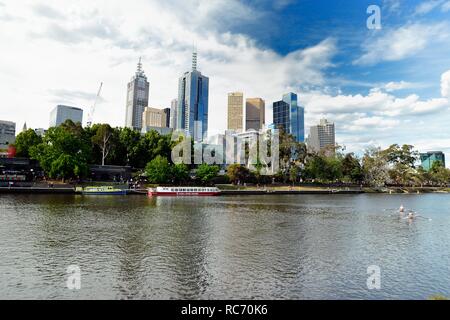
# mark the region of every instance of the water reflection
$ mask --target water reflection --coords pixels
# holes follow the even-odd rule
[[[149,198],[141,196],[113,197],[7,195],[0,198],[0,247],[2,255],[0,262],[0,298],[151,299],[191,298],[294,299],[372,299],[395,298],[422,299],[437,293],[450,295],[450,251],[447,245],[450,239],[450,197],[446,195],[388,196],[384,195],[338,196],[252,196],[209,198]],[[82,291],[70,291],[65,288],[66,267],[73,263],[82,268]],[[379,265],[383,273],[382,291],[368,291],[366,285],[368,265]],[[400,219],[393,209],[402,202],[433,220],[408,221]]]

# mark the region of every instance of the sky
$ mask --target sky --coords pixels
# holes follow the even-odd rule
[[[0,0],[0,120],[15,121],[20,132],[25,121],[30,128],[48,128],[50,110],[58,104],[66,104],[84,108],[86,118],[101,82],[105,83],[94,116],[94,123],[109,123],[114,126],[123,126],[125,121],[126,85],[135,72],[138,59],[142,56],[143,66],[150,83],[150,107],[170,107],[171,100],[177,97],[178,78],[191,67],[192,46],[198,48],[198,70],[210,78],[209,125],[211,135],[226,130],[227,92],[243,91],[246,98],[261,97],[266,101],[266,122],[270,125],[272,118],[272,103],[281,99],[283,94],[291,91],[298,94],[300,103],[305,107],[307,131],[322,118],[335,122],[337,142],[349,152],[359,153],[371,146],[386,147],[393,143],[414,145],[420,151],[443,150],[450,161],[450,0],[225,0],[80,0],[76,1],[36,0]],[[381,8],[381,29],[369,29],[366,22],[370,15],[366,10],[372,4]]]

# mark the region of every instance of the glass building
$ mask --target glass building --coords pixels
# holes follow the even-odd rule
[[[83,114],[83,110],[79,108],[68,106],[62,105],[58,105],[51,111],[50,116],[50,120],[49,127],[54,127],[58,126],[62,124],[67,120],[71,120],[75,123],[80,122],[78,123],[82,123]]]
[[[429,171],[432,167],[435,161],[436,162],[441,162],[444,168],[446,166],[445,159],[445,155],[443,152],[439,151],[431,151],[433,152],[421,153],[420,155],[422,166],[425,171]]]
[[[197,69],[197,53],[194,51],[192,62],[192,71],[184,73],[184,74],[179,80],[178,105],[176,114],[177,118],[176,129],[184,130],[188,136],[193,137],[194,141],[201,141],[207,136],[208,126],[208,110],[209,88],[209,78],[201,74]]]
[[[282,128],[286,132],[293,135],[298,142],[304,142],[305,140],[304,110],[304,108],[298,105],[298,101],[296,93],[289,93],[284,95],[282,100],[273,103],[273,118],[274,124],[276,128]]]
[[[127,89],[126,115],[125,126],[132,129],[140,131],[142,128],[142,117],[144,110],[148,105],[149,99],[149,83],[145,74],[142,67],[141,59],[139,59],[138,67],[136,73],[128,84]]]

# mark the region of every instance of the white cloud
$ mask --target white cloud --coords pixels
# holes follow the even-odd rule
[[[150,80],[150,106],[170,107],[170,101],[177,96],[178,80],[182,73],[190,69],[191,50],[194,43],[199,51],[199,70],[210,78],[210,128],[225,130],[226,118],[227,92],[243,90],[247,97],[262,96],[270,107],[272,101],[279,100],[282,94],[303,85],[321,85],[325,83],[324,71],[333,66],[331,60],[337,50],[335,39],[326,39],[314,46],[282,56],[270,49],[262,47],[247,36],[221,31],[226,25],[246,19],[250,21],[265,14],[254,10],[235,0],[203,1],[197,0],[169,2],[150,0],[138,0],[131,6],[121,1],[83,0],[74,5],[63,4],[59,1],[8,1],[7,6],[14,12],[18,12],[24,20],[20,23],[3,23],[0,38],[0,49],[2,56],[0,63],[0,82],[6,93],[2,98],[8,101],[6,110],[2,108],[0,117],[15,120],[18,124],[27,121],[28,126],[47,126],[49,113],[58,100],[87,108],[93,101],[89,93],[95,94],[100,82],[104,81],[103,102],[98,105],[94,120],[120,126],[124,124],[126,84],[134,73],[138,57],[143,56],[144,68]]]
[[[377,115],[392,116],[421,115],[434,113],[443,110],[449,106],[449,101],[445,98],[437,98],[426,100],[420,100],[420,97],[414,94],[403,98],[399,98],[387,93],[377,90],[373,90],[367,95],[340,95],[336,96],[324,95],[320,93],[310,94],[304,94],[304,103],[309,112],[318,114],[325,113],[365,113],[369,112]]]
[[[378,116],[369,117],[359,118],[354,120],[348,125],[344,125],[343,128],[345,130],[358,132],[370,130],[372,134],[374,130],[384,130],[394,128],[400,124],[400,120],[390,119],[386,119],[383,117]]]
[[[414,87],[414,84],[409,82],[401,81],[399,82],[390,82],[385,85],[384,88],[387,92],[392,92],[400,90],[409,89]]]
[[[430,1],[425,1],[418,5],[415,10],[415,14],[420,15],[426,14],[430,12],[441,5],[444,1],[445,0],[428,0]]]
[[[396,12],[400,9],[401,5],[401,0],[383,0],[383,8],[385,8],[390,12]]]
[[[391,30],[377,37],[368,39],[363,45],[364,54],[353,62],[354,64],[361,65],[372,65],[384,61],[397,61],[412,56],[426,48],[430,43],[438,43],[443,40],[448,39],[450,35],[448,23],[425,24],[419,23],[403,26],[397,29]]]
[[[388,134],[383,138],[388,139],[392,136],[399,136],[402,128],[409,123],[417,123],[418,119],[422,119],[449,110],[450,102],[447,95],[450,91],[450,70],[443,74],[441,79],[442,97],[424,100],[414,93],[404,97],[398,97],[381,89],[373,89],[366,95],[359,94],[353,95],[332,95],[321,92],[309,92],[301,95],[301,101],[305,106],[307,111],[306,118],[309,125],[319,122],[319,118],[326,118],[336,123],[337,130],[342,142],[348,143],[354,140],[350,135],[359,135],[365,141],[373,140],[374,135],[382,140],[381,134]],[[398,87],[398,83],[390,86]],[[357,146],[362,147],[359,143]]]
[[[446,72],[441,76],[441,94],[442,96],[447,98],[450,99],[450,70]]]

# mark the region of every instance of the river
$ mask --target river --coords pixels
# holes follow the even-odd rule
[[[148,198],[144,196],[120,196],[102,197],[74,195],[0,195],[0,299],[306,299],[426,299],[435,294],[450,295],[450,194],[399,195],[364,194],[360,195],[297,195],[233,196],[194,198]],[[69,290],[66,285],[69,265],[79,266],[81,273],[81,290]],[[413,221],[401,220],[395,210],[402,204],[428,218]],[[369,266],[379,266],[381,288],[369,290],[367,284]]]

